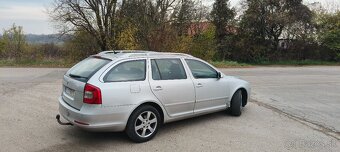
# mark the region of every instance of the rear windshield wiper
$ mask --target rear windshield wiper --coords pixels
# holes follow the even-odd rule
[[[69,74],[70,77],[77,78],[88,79],[88,77],[81,76],[72,74]]]

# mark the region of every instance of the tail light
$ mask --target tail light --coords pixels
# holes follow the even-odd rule
[[[86,84],[85,87],[84,91],[83,102],[89,104],[102,104],[101,90],[97,87],[90,84]]]

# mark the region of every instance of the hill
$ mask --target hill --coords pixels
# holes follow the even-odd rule
[[[29,34],[24,35],[26,36],[26,41],[30,44],[42,44],[51,43],[60,44],[64,43],[66,37],[69,37],[67,36],[62,36],[61,38],[60,34],[50,34],[46,35],[42,34],[44,35]]]

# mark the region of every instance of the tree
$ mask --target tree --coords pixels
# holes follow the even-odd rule
[[[168,45],[169,51],[174,52],[186,53],[190,53],[191,51],[191,49],[193,45],[193,38],[190,36],[186,36],[182,35],[184,36],[176,36],[176,38]]]
[[[131,24],[127,23],[124,24],[125,28],[122,29],[122,31],[120,31],[117,37],[116,41],[118,49],[127,50],[135,50],[140,49],[139,42],[138,43],[136,34],[138,29]]]
[[[225,59],[228,52],[227,53],[228,46],[226,46],[226,43],[228,38],[227,37],[231,35],[231,31],[227,30],[231,25],[231,24],[234,19],[235,15],[235,11],[229,7],[229,0],[216,0],[214,4],[213,3],[213,8],[211,14],[212,22],[215,26],[216,28],[215,34],[217,46],[217,50],[220,57],[220,59]]]
[[[195,5],[196,5],[194,1],[190,0],[181,0],[180,2],[175,9],[174,13],[172,14],[172,18],[174,22],[174,26],[179,36],[186,35],[187,35],[188,31],[188,29],[190,26],[190,25],[194,19],[195,12],[196,10]]]
[[[47,44],[42,44],[38,45],[38,48],[39,50],[44,56],[45,57],[49,59],[58,58],[60,58],[62,54],[61,55],[62,51],[61,53],[61,48],[56,45],[57,44],[51,43],[45,43]]]
[[[92,38],[94,37],[87,32],[82,30],[77,30],[70,39],[71,40],[66,41],[63,46],[64,48],[65,56],[72,61],[78,61],[89,56],[89,55],[96,54],[100,46],[97,44],[95,39]]]
[[[26,41],[25,36],[23,32],[23,28],[20,26],[16,26],[14,23],[11,28],[7,30],[4,30],[2,38],[2,42],[4,46],[3,52],[3,56],[7,57],[8,58],[12,58],[19,59],[22,55],[24,51],[27,44]]]
[[[212,59],[216,52],[216,44],[215,39],[216,41],[215,34],[215,27],[210,27],[205,31],[199,34],[194,36],[192,41],[192,45],[190,49],[190,54],[192,54],[194,56],[201,58],[205,60],[212,60]]]
[[[0,41],[0,58],[4,57],[3,56],[3,53],[5,45],[4,41],[3,40],[1,36]]]
[[[320,30],[319,32],[319,36],[321,41],[321,44],[325,46],[329,49],[333,51],[334,51],[336,60],[340,60],[340,11],[336,12],[338,13],[330,14],[321,14],[318,25]]]
[[[55,0],[54,2],[53,9],[49,11],[50,16],[52,20],[59,24],[62,29],[64,33],[73,32],[79,30],[84,31],[95,39],[101,50],[105,50],[114,49],[115,39],[115,16],[116,10],[117,0]]]
[[[121,6],[118,11],[119,20],[124,23],[130,24],[137,29],[136,34],[137,40],[140,44],[141,48],[151,50],[156,50],[161,51],[165,49],[164,45],[168,39],[168,35],[171,30],[169,30],[170,22],[169,17],[170,19],[170,14],[175,6],[176,0],[123,0]],[[125,25],[123,24],[117,28],[119,32],[124,32]]]
[[[286,29],[297,27],[297,28],[304,27],[303,30],[310,28],[313,14],[308,7],[302,4],[302,0],[247,0],[245,7],[248,7],[242,16],[241,25],[241,29],[245,32],[257,42],[262,45],[266,46],[266,45],[270,44],[271,46],[270,50],[277,51],[278,49],[279,40],[283,33],[291,33]]]

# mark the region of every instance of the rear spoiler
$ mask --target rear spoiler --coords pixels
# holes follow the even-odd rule
[[[112,59],[107,58],[97,55],[93,55],[90,57],[101,59],[112,61]]]

